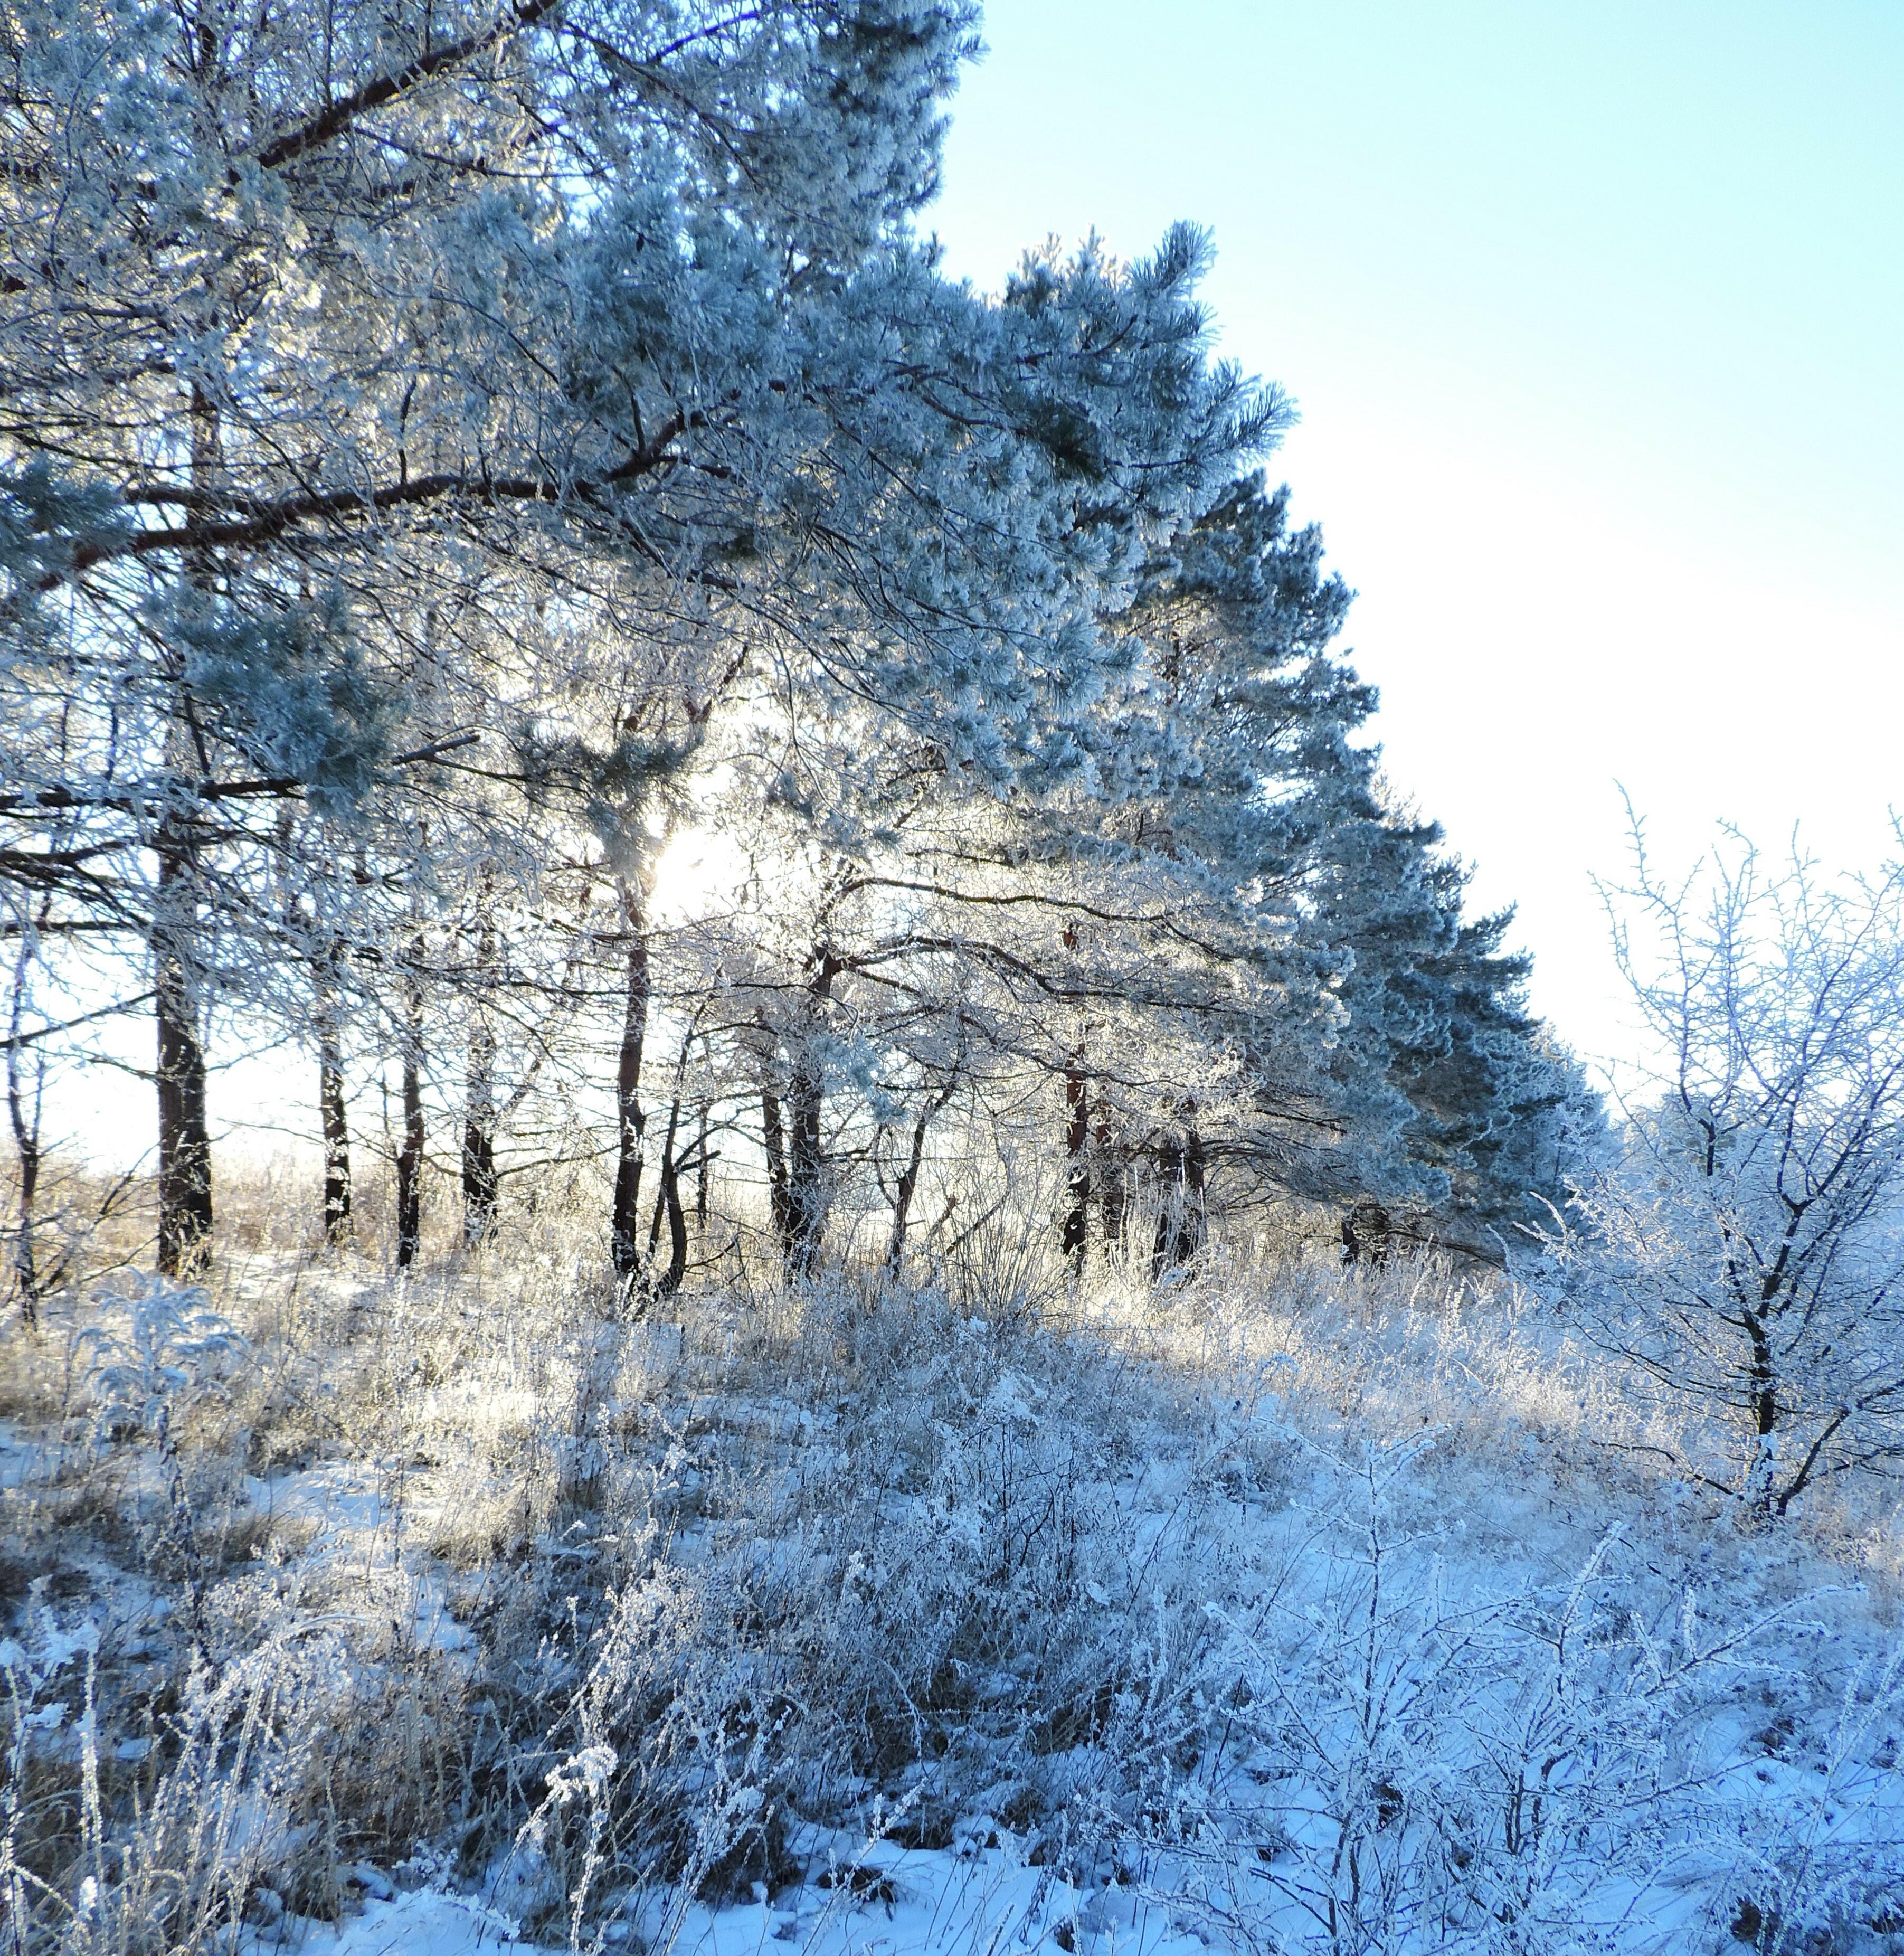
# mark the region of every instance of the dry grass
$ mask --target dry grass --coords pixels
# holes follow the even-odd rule
[[[133,1434],[102,1440],[84,1337],[101,1307],[72,1292],[0,1349],[0,1399],[15,1410],[0,1593],[15,1639],[11,1831],[30,1948],[221,1948],[242,1919],[347,1908],[366,1863],[387,1869],[426,1846],[531,1926],[560,1923],[578,1883],[604,1905],[683,1882],[714,1893],[795,1878],[799,1827],[857,1822],[875,1794],[905,1802],[900,1838],[934,1847],[978,1809],[1079,1864],[1182,1826],[1208,1761],[1225,1645],[1219,1614],[1287,1585],[1300,1532],[1339,1525],[1315,1478],[1362,1455],[1405,1462],[1424,1430],[1439,1436],[1432,1460],[1401,1473],[1392,1497],[1462,1554],[1505,1566],[1540,1552],[1584,1563],[1614,1515],[1644,1515],[1657,1569],[1631,1593],[1669,1611],[1675,1566],[1776,1598],[1849,1565],[1896,1603],[1899,1533],[1882,1505],[1817,1506],[1774,1572],[1671,1464],[1698,1437],[1503,1286],[1427,1261],[1350,1275],[1295,1236],[1215,1248],[1196,1273],[1155,1292],[1141,1265],[1073,1276],[1021,1218],[902,1286],[867,1273],[790,1291],[739,1230],[708,1245],[709,1268],[664,1313],[617,1314],[585,1188],[512,1217],[501,1249],[466,1253],[437,1234],[419,1272],[400,1279],[367,1225],[354,1249],[323,1251],[301,1229],[309,1192],[274,1175],[227,1188],[208,1301],[245,1342],[172,1401],[168,1452]],[[517,1839],[566,1761],[607,1745],[620,1764],[606,1805],[551,1813],[532,1852]],[[243,1844],[181,1819],[215,1759],[241,1762],[213,1799],[245,1808]],[[74,1724],[28,1726],[33,1702],[71,1701],[84,1669],[99,1740],[89,1754]],[[97,1648],[51,1671],[35,1637],[91,1620]],[[70,1913],[87,1874],[118,1899],[89,1928]],[[708,1816],[746,1794],[746,1819],[707,1835]]]

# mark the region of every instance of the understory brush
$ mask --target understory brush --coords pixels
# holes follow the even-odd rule
[[[1666,1472],[1663,1417],[1509,1295],[1426,1262],[1359,1275],[1299,1258],[1209,1257],[1159,1296],[1133,1275],[993,1295],[968,1270],[919,1286],[836,1276],[796,1289],[723,1282],[630,1316],[553,1225],[515,1245],[397,1281],[351,1259],[254,1264],[209,1295],[121,1276],[46,1312],[36,1344],[16,1343],[4,1472],[10,1559],[0,1902],[18,1950],[210,1950],[405,1885],[456,1889],[511,1932],[582,1949],[630,1935],[664,1948],[699,1910],[823,1883],[875,1905],[897,1854],[1017,1856],[1089,1892],[1149,1895],[1174,1919],[1251,1950],[1882,1949],[1904,1935],[1904,1718],[1882,1518],[1834,1512],[1817,1535],[1742,1534],[1704,1493]]]

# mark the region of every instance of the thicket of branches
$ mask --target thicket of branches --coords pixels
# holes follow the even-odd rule
[[[1293,1194],[1491,1254],[1501,1230],[1559,1198],[1599,1118],[1572,1064],[1527,1014],[1504,919],[1465,913],[1461,868],[1385,787],[1363,730],[1376,702],[1335,648],[1351,595],[1257,468],[1289,415],[1284,396],[1212,357],[1200,234],[1177,228],[1145,260],[1036,254],[991,297],[946,279],[918,222],[936,187],[943,106],[976,33],[964,0],[781,0],[736,11],[690,0],[31,2],[0,24],[0,762],[8,1105],[23,1174],[14,1282],[30,1312],[62,1255],[36,1208],[43,1071],[137,1014],[154,1024],[159,1265],[187,1275],[209,1254],[218,1043],[281,1040],[306,1055],[325,1147],[324,1228],[351,1229],[352,1106],[377,1083],[390,1105],[398,1260],[417,1254],[425,1159],[453,1156],[471,1241],[553,1160],[603,1164],[604,1249],[632,1292],[667,1292],[688,1267],[690,1214],[749,1183],[790,1271],[847,1248],[893,1263],[1044,1178],[1064,1251],[1127,1245],[1162,1269],[1195,1254],[1215,1213]],[[699,878],[663,877],[670,850],[700,852]]]

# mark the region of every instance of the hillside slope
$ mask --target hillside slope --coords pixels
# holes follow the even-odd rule
[[[1178,1937],[1260,1950],[1904,1948],[1904,1686],[1894,1629],[1897,1537],[1881,1518],[1815,1510],[1803,1526],[1752,1535],[1662,1463],[1663,1412],[1514,1300],[1429,1264],[1352,1277],[1323,1264],[1221,1260],[1155,1299],[1127,1283],[1043,1294],[1004,1257],[926,1292],[847,1286],[707,1291],[661,1321],[616,1320],[556,1237],[405,1286],[350,1264],[292,1267],[264,1253],[210,1299],[126,1278],[15,1357],[4,1470],[11,1604],[8,1879],[25,1948],[214,1948],[241,1936],[321,1951],[459,1950],[519,1936],[553,1947],[705,1949],[1163,1949]]]

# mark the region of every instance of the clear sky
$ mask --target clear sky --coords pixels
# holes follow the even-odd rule
[[[1667,856],[1691,857],[1723,818],[1779,846],[1795,821],[1824,860],[1867,865],[1885,853],[1904,781],[1904,3],[1374,4],[1374,0],[989,0],[986,55],[957,96],[936,222],[953,269],[992,288],[1028,244],[1099,230],[1121,256],[1141,254],[1179,216],[1210,226],[1220,254],[1209,288],[1228,356],[1291,389],[1303,419],[1272,464],[1360,595],[1347,636],[1361,670],[1380,684],[1389,771],[1477,866],[1480,900],[1519,904],[1519,936],[1536,955],[1535,1002],[1587,1055],[1628,1046],[1589,872],[1620,869],[1623,783]]]

